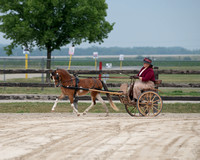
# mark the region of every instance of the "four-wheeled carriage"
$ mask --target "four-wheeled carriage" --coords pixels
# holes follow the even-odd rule
[[[134,116],[156,116],[162,111],[163,103],[162,99],[158,93],[158,90],[154,88],[144,89],[141,91],[141,95],[138,98],[136,103],[133,99],[133,91],[134,83],[132,78],[129,87],[128,84],[122,84],[120,88],[123,92],[124,93],[123,95],[119,95],[120,101],[122,103],[125,105],[125,108],[129,115]],[[163,81],[159,80],[156,80],[155,83],[156,87],[157,86]]]

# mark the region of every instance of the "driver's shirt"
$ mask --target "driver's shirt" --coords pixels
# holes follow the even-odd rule
[[[155,79],[154,72],[152,68],[150,67],[146,68],[144,67],[143,66],[137,76],[142,77],[142,81],[153,81],[154,83]]]

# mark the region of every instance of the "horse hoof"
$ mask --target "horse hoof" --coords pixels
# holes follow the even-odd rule
[[[83,112],[83,115],[86,115],[86,112]]]
[[[51,112],[54,112],[54,110],[51,110]]]
[[[80,116],[80,113],[78,113],[77,116]]]
[[[110,114],[106,114],[105,117],[108,117],[109,115]]]

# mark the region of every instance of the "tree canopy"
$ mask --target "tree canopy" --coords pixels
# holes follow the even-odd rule
[[[108,7],[105,0],[0,0],[0,12],[4,14],[0,16],[0,32],[3,32],[5,34],[4,38],[9,39],[13,42],[5,48],[8,55],[12,54],[12,49],[18,46],[25,46],[29,48],[36,46],[40,49],[47,49],[47,59],[51,59],[51,52],[56,49],[59,49],[63,46],[70,44],[78,45],[83,42],[87,42],[91,43],[93,42],[102,43],[104,39],[108,37],[108,33],[113,29],[114,23],[110,24],[105,18],[107,15],[106,11]],[[47,67],[50,70],[50,64],[48,60]]]

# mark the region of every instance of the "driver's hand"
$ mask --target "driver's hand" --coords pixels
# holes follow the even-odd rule
[[[131,79],[139,79],[139,76],[135,75],[134,76],[130,76]]]

